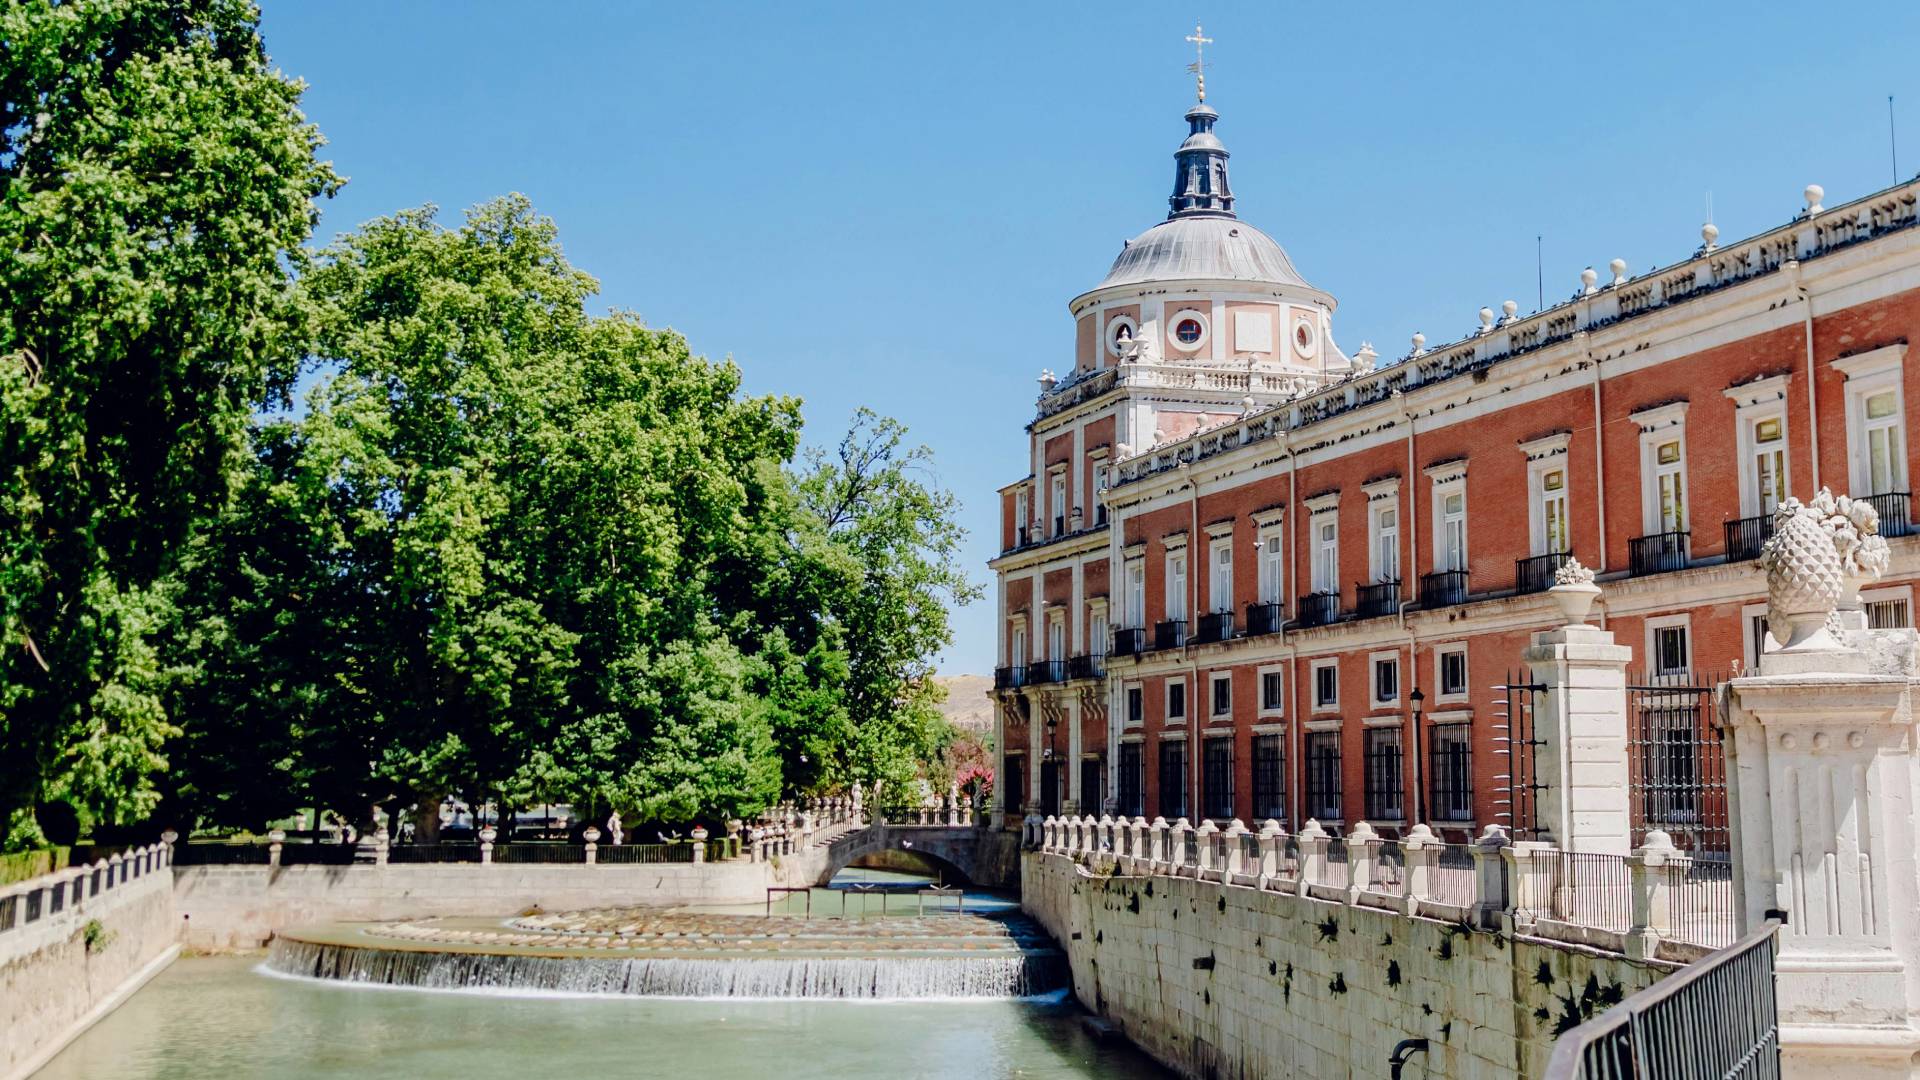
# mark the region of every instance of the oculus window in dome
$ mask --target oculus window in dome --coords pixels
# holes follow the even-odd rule
[[[1191,352],[1196,351],[1206,344],[1208,333],[1207,321],[1204,315],[1197,311],[1186,309],[1176,313],[1170,321],[1169,335],[1173,345],[1183,351]]]

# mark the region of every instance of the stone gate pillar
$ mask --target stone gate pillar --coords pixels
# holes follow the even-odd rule
[[[1558,629],[1536,633],[1524,656],[1535,683],[1545,688],[1535,702],[1532,737],[1540,742],[1532,759],[1537,770],[1537,817],[1542,839],[1564,850],[1626,855],[1630,848],[1627,740],[1626,669],[1632,657],[1631,648],[1617,644],[1611,632],[1585,624],[1586,613],[1601,591],[1592,582],[1592,573],[1572,560],[1558,572],[1551,594],[1567,622]]]

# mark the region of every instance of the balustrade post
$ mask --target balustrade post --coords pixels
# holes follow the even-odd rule
[[[1047,853],[1054,853],[1059,848],[1060,834],[1058,819],[1050,815],[1043,820],[1041,827],[1041,833],[1040,850]]]
[[[1278,877],[1286,834],[1276,819],[1268,819],[1261,827],[1259,835],[1260,864],[1258,868],[1258,887],[1265,889],[1270,881]]]
[[[815,845],[815,816],[813,810],[807,810],[799,814],[801,834],[801,850],[809,850]]]
[[[588,826],[582,833],[584,844],[584,864],[590,866],[597,864],[597,855],[598,841],[601,835],[600,830],[594,826]]]
[[[1425,823],[1416,823],[1402,842],[1406,880],[1403,911],[1409,916],[1418,915],[1420,901],[1432,898],[1432,879],[1442,845]]]
[[[374,847],[374,864],[385,866],[388,862],[390,851],[390,835],[386,824],[381,824],[377,829],[373,837]]]
[[[1117,856],[1120,845],[1115,830],[1114,818],[1109,814],[1102,813],[1097,822],[1098,850]]]
[[[1226,843],[1223,883],[1232,883],[1235,877],[1245,872],[1244,845],[1244,838],[1250,831],[1241,819],[1233,818],[1223,835]]]
[[[1346,902],[1349,906],[1358,906],[1360,895],[1372,885],[1377,852],[1382,840],[1368,822],[1359,821],[1346,839],[1347,854],[1349,863]]]
[[[180,834],[172,828],[166,828],[161,834],[161,842],[165,847],[167,864],[172,865],[177,854],[176,845]]]
[[[1170,839],[1170,827],[1163,816],[1156,816],[1149,825],[1149,838],[1148,851],[1149,873],[1164,873],[1170,861],[1168,857]]]
[[[1310,884],[1323,882],[1326,877],[1327,854],[1331,839],[1316,819],[1309,819],[1296,838],[1300,848],[1300,871],[1296,886],[1298,895],[1308,896]]]
[[[1187,817],[1181,816],[1173,824],[1168,833],[1168,874],[1178,877],[1186,862],[1187,838],[1194,831]]]
[[[281,865],[283,851],[286,834],[284,830],[275,828],[268,833],[268,865],[271,869]]]
[[[1083,848],[1088,857],[1085,861],[1091,864],[1093,855],[1099,851],[1098,834],[1098,821],[1091,815],[1083,815],[1081,819],[1083,830]]]
[[[1502,926],[1509,932],[1528,931],[1543,913],[1553,913],[1553,892],[1560,853],[1552,844],[1536,841],[1523,841],[1509,845],[1503,854],[1509,873],[1510,896]]]
[[[1146,846],[1152,836],[1149,823],[1145,817],[1136,815],[1127,826],[1130,832],[1130,848],[1132,859],[1132,873],[1150,872],[1151,858]]]
[[[493,860],[494,843],[497,838],[497,829],[491,824],[480,829],[478,834],[480,842],[480,860],[483,865],[491,864]]]
[[[1195,878],[1204,880],[1210,873],[1219,869],[1215,864],[1214,838],[1221,832],[1211,819],[1204,819],[1195,831],[1197,864],[1195,868]]]
[[[1475,887],[1473,923],[1484,928],[1497,927],[1507,907],[1509,888],[1504,851],[1510,844],[1505,827],[1489,823],[1471,846],[1475,870]]]
[[[1649,830],[1642,845],[1627,858],[1632,900],[1632,924],[1626,939],[1626,953],[1630,958],[1643,960],[1655,957],[1660,940],[1672,933],[1672,895],[1669,883],[1670,867],[1686,866],[1686,859],[1675,847],[1666,831]]]
[[[689,833],[690,841],[693,845],[692,860],[694,864],[703,864],[706,860],[706,842],[709,836],[708,830],[703,826],[695,826]]]

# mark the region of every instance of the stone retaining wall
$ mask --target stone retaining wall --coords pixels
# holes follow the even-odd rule
[[[0,933],[0,1079],[23,1080],[81,1032],[164,967],[178,952],[179,921],[162,849],[147,853],[147,869],[139,876],[116,880],[111,887],[97,887],[105,874],[116,873],[124,858],[88,867],[78,867],[0,889],[0,899],[17,898],[11,926]],[[37,918],[28,923],[23,910],[27,891],[38,891]],[[60,911],[52,911],[48,886],[64,889]]]
[[[1063,855],[1031,853],[1023,857],[1022,906],[1054,935],[1070,959],[1075,994],[1086,1007],[1108,1019],[1144,1050],[1184,1076],[1214,1080],[1268,1077],[1385,1076],[1393,1047],[1403,1038],[1426,1037],[1431,1050],[1412,1056],[1405,1077],[1541,1076],[1556,1034],[1661,977],[1672,965],[1641,962],[1589,949],[1469,929],[1463,925],[1263,890],[1176,877],[1096,877]]]

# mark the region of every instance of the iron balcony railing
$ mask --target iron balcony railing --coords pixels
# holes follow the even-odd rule
[[[1516,560],[1516,591],[1525,594],[1543,591],[1554,586],[1556,572],[1572,558],[1568,552],[1554,552]]]
[[[1422,574],[1420,581],[1419,603],[1423,610],[1466,603],[1468,595],[1468,570],[1458,569]]]
[[[1284,605],[1276,601],[1247,604],[1246,615],[1247,634],[1258,635],[1276,633],[1281,630],[1285,619]]]
[[[1566,1032],[1557,1040],[1545,1074],[1548,1080],[1627,1080],[1631,1078],[1722,1078],[1726,1080],[1777,1080],[1781,1076],[1779,1027],[1774,968],[1775,937],[1780,923],[1770,919],[1743,938],[1629,996],[1595,1018]]]
[[[1765,543],[1772,535],[1774,530],[1773,515],[1769,513],[1761,515],[1728,521],[1724,526],[1724,542],[1727,560],[1731,562],[1757,559]]]
[[[1059,660],[1048,660],[1033,663],[1027,666],[1027,681],[1035,685],[1059,683],[1065,681],[1066,673],[1066,662]]]
[[[1194,643],[1204,643],[1225,641],[1234,637],[1234,614],[1230,611],[1206,613],[1198,619],[1193,638]]]
[[[995,689],[1006,689],[1013,688],[1026,684],[1026,668],[1022,666],[1003,666],[995,669],[994,678]]]
[[[1388,616],[1398,613],[1400,605],[1400,582],[1396,580],[1385,580],[1370,584],[1356,584],[1356,615],[1361,618]]]
[[[1179,648],[1187,643],[1187,622],[1183,619],[1173,619],[1157,623],[1154,628],[1154,649],[1159,650]]]
[[[1338,592],[1314,592],[1299,597],[1296,609],[1297,625],[1303,628],[1322,626],[1337,621],[1340,614],[1339,606],[1340,596]]]
[[[1639,576],[1685,569],[1690,561],[1690,533],[1685,531],[1671,531],[1634,538],[1629,541],[1630,575]]]
[[[1111,655],[1135,657],[1146,650],[1146,633],[1145,628],[1117,628],[1113,634],[1113,647]]]
[[[1889,492],[1856,498],[1860,501],[1866,501],[1874,507],[1879,517],[1878,531],[1883,537],[1904,537],[1914,532],[1910,511],[1911,495],[1907,492]]]
[[[1090,654],[1070,658],[1068,662],[1067,676],[1069,680],[1104,678],[1104,655]]]

